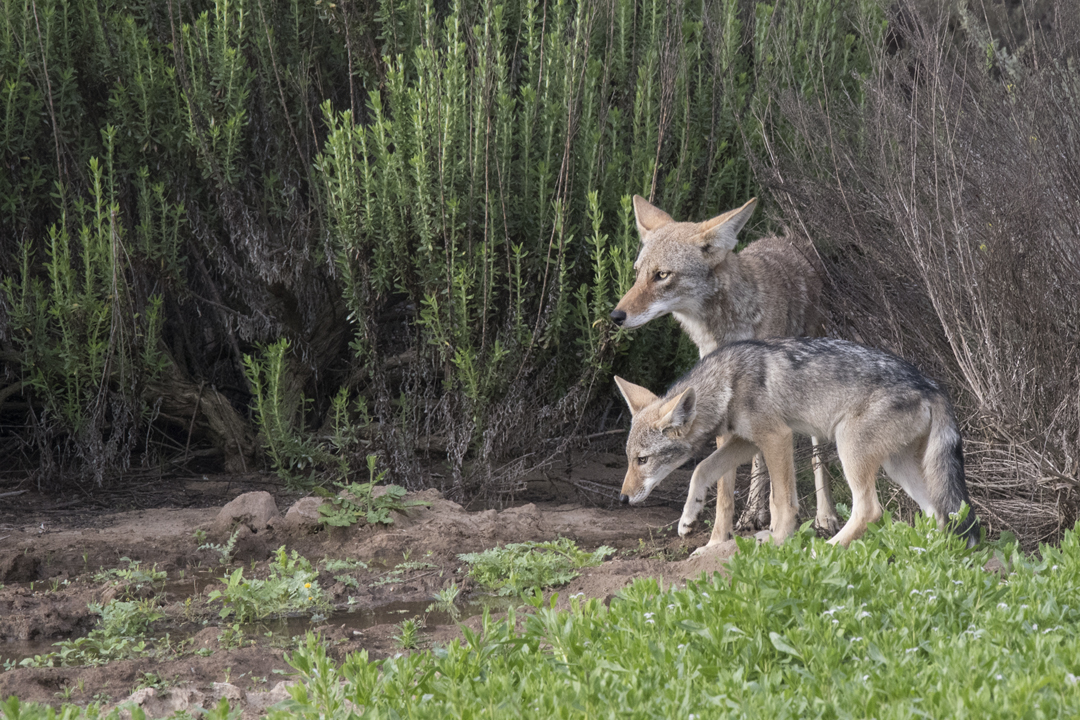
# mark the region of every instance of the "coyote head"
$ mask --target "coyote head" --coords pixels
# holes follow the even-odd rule
[[[694,448],[688,437],[688,432],[696,415],[696,394],[691,386],[671,399],[659,398],[645,388],[615,377],[618,386],[629,406],[633,419],[626,447],[628,467],[621,492],[621,502],[635,504],[643,501],[657,484],[692,456]]]
[[[753,213],[757,199],[751,199],[741,207],[700,223],[676,222],[666,213],[635,194],[633,201],[637,226],[642,240],[642,246],[634,266],[636,273],[635,283],[609,316],[616,324],[626,328],[634,328],[670,312],[694,313],[697,306],[718,289],[718,280],[715,271],[728,257],[737,244],[737,235]]]

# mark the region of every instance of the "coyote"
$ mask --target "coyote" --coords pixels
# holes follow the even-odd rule
[[[852,497],[851,518],[829,542],[845,546],[863,534],[868,523],[877,521],[883,513],[876,494],[876,474],[880,467],[944,528],[950,515],[970,501],[965,481],[961,440],[951,404],[945,391],[907,362],[891,354],[834,338],[785,338],[731,343],[705,357],[660,399],[643,387],[615,378],[634,416],[626,448],[628,468],[622,489],[622,502],[638,503],[645,499],[654,487],[709,440],[722,435],[725,442],[695,468],[678,532],[685,537],[703,506],[707,487],[719,479],[716,526],[722,540],[730,535],[733,517],[732,470],[762,451],[771,479],[771,536],[779,544],[795,531],[798,507],[792,452],[792,432],[834,439]],[[953,528],[972,545],[980,538],[977,519],[972,512]]]
[[[819,301],[822,281],[802,249],[786,238],[770,237],[757,240],[736,255],[737,235],[755,210],[756,197],[741,207],[701,223],[675,222],[669,215],[635,194],[633,204],[642,247],[635,263],[636,281],[609,316],[619,326],[632,329],[670,312],[698,347],[701,358],[727,343],[743,340],[820,334]],[[840,527],[816,438],[812,438],[814,449],[813,464],[817,497],[816,525],[834,534]],[[742,521],[760,530],[766,523],[764,498],[767,487],[759,456],[755,458],[748,504]],[[712,543],[726,540],[714,530]],[[734,483],[734,475],[724,483]]]

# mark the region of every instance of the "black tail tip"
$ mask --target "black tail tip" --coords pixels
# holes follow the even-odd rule
[[[610,313],[611,320],[618,326],[621,326],[625,321],[627,316],[626,312],[619,310],[615,310]]]
[[[623,504],[629,504],[630,500],[629,496],[625,494],[621,494],[620,498],[620,502]]]

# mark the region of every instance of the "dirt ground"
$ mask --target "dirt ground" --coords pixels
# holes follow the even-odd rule
[[[225,695],[250,718],[283,696],[290,669],[284,656],[307,630],[317,630],[336,659],[364,648],[373,660],[399,653],[402,619],[422,621],[421,648],[448,642],[460,634],[458,622],[477,628],[483,608],[504,609],[466,578],[459,555],[513,542],[571,538],[587,550],[606,544],[619,550],[612,558],[559,589],[561,604],[572,594],[607,599],[635,578],[654,575],[669,585],[719,569],[734,550],[733,542],[704,557],[687,558],[691,550],[708,542],[707,526],[683,541],[675,531],[689,472],[679,471],[665,483],[665,494],[652,506],[630,508],[616,504],[625,461],[621,455],[598,454],[577,460],[568,476],[535,478],[526,500],[506,509],[468,510],[431,490],[408,496],[431,503],[396,515],[393,525],[328,528],[317,523],[317,499],[286,492],[271,476],[169,478],[147,490],[147,481],[103,499],[58,498],[0,483],[0,661],[6,669],[0,677],[0,697],[54,704],[135,701],[151,716],[212,704]],[[316,622],[305,616],[234,628],[208,596],[237,567],[248,577],[265,577],[269,561],[280,546],[296,551],[321,570],[318,582],[334,606],[326,619]],[[56,650],[52,643],[87,636],[100,618],[89,606],[114,599],[145,599],[164,616],[151,625],[153,656],[82,667],[20,667],[20,660]],[[459,622],[431,607],[432,595],[455,582],[461,589]],[[167,572],[164,583],[125,584],[103,572],[136,568]],[[324,559],[362,560],[368,566],[349,573],[351,580],[321,567]],[[223,545],[238,528],[237,541],[228,565],[207,543]],[[597,489],[585,494],[572,489],[585,486]]]

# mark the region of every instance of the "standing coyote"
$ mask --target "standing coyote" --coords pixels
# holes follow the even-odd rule
[[[633,199],[636,222],[643,244],[634,266],[637,280],[609,316],[619,326],[632,329],[670,312],[698,347],[701,358],[727,343],[743,340],[820,334],[818,306],[822,283],[819,275],[801,250],[788,239],[773,237],[759,239],[737,254],[733,252],[739,232],[755,210],[756,199],[703,223],[675,222],[669,215],[636,194]],[[840,528],[825,470],[820,459],[818,438],[811,438],[815,449],[813,463],[817,498],[816,525],[834,534]],[[766,527],[764,493],[768,489],[759,456],[755,458],[748,504],[742,520],[756,530]],[[709,544],[729,539],[716,523]],[[724,482],[735,483],[733,475]]]
[[[628,469],[622,489],[623,502],[637,503],[645,499],[654,487],[706,442],[723,435],[725,442],[695,468],[678,530],[685,537],[703,506],[707,487],[723,477],[718,493],[716,525],[722,534],[730,532],[733,518],[732,470],[762,451],[771,479],[770,505],[773,541],[780,543],[795,531],[798,508],[792,450],[792,432],[835,439],[844,474],[852,492],[852,514],[842,529],[829,542],[845,546],[863,534],[868,523],[877,521],[883,513],[876,494],[876,474],[880,467],[944,528],[951,514],[970,502],[965,481],[961,440],[948,394],[909,363],[893,355],[842,340],[825,338],[787,338],[745,341],[724,346],[704,358],[660,399],[643,387],[615,378],[634,416],[627,444]],[[953,528],[972,545],[979,539],[979,526],[972,512]]]

